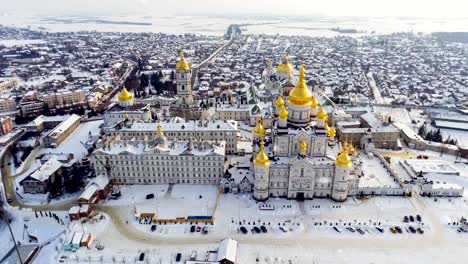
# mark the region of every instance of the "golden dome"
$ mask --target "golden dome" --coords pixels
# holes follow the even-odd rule
[[[133,97],[133,96],[124,86],[122,90],[118,96],[118,100],[121,101],[128,101],[132,99]]]
[[[293,70],[293,66],[289,61],[288,55],[287,53],[283,55],[282,59],[282,63],[277,66],[277,71],[280,72],[291,73]]]
[[[294,89],[291,90],[289,94],[289,100],[290,104],[295,105],[306,105],[311,104],[311,101],[313,96],[311,92],[307,86],[305,80],[305,69],[303,65],[302,64],[299,75],[299,79]]]
[[[164,137],[164,133],[160,124],[158,124],[157,129],[157,136],[160,137]]]
[[[316,96],[314,96],[313,95],[312,100],[311,108],[315,108],[314,109],[318,107],[319,105],[318,100]]]
[[[282,119],[287,119],[288,117],[288,112],[285,107],[286,106],[282,106],[280,111],[279,114],[279,118]]]
[[[255,165],[258,166],[268,166],[270,165],[270,161],[268,156],[265,152],[264,147],[265,144],[263,140],[260,143],[260,149],[256,156],[255,161]]]
[[[349,144],[348,151],[351,155],[355,154],[356,152],[356,151],[353,145],[351,144]]]
[[[347,138],[344,143],[342,145],[342,149],[348,151],[348,147]]]
[[[327,131],[329,137],[335,137],[336,135],[336,131],[335,127],[330,127]]]
[[[349,167],[352,165],[352,161],[348,154],[348,152],[347,150],[343,148],[341,152],[337,157],[335,161],[335,164],[338,166],[345,167]]]
[[[322,106],[317,114],[317,118],[320,119],[324,120],[328,118],[328,115],[323,106]]]
[[[300,143],[300,148],[301,152],[305,152],[307,149],[307,142],[303,139]]]
[[[258,116],[256,126],[254,128],[253,133],[258,136],[262,137],[266,136],[266,131],[264,127],[263,128],[262,120],[261,116]]]
[[[182,69],[188,70],[190,67],[188,62],[184,59],[184,55],[183,51],[181,51],[180,56],[180,60],[177,62],[176,67],[177,70]]]
[[[281,107],[285,106],[285,103],[281,95],[280,94],[275,102],[275,106],[278,108],[282,108]]]

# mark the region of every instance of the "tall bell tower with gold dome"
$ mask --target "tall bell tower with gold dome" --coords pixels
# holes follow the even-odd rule
[[[331,198],[335,201],[344,201],[347,199],[349,190],[349,179],[350,169],[353,164],[351,159],[349,155],[349,151],[347,147],[343,146],[335,161],[335,168],[333,182],[333,186]]]
[[[192,71],[190,63],[185,59],[184,51],[180,51],[180,59],[176,65],[176,75],[177,95],[178,99],[177,103],[180,105],[189,105],[193,104],[193,100],[191,82]]]
[[[270,161],[268,156],[265,150],[265,142],[262,140],[260,143],[260,148],[255,158],[254,163],[255,177],[254,190],[253,197],[258,201],[263,201],[269,199],[269,175]]]

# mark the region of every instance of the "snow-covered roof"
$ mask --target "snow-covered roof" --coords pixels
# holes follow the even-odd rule
[[[162,144],[152,144],[152,142],[145,143],[140,141],[117,141],[108,146],[98,149],[97,152],[114,155],[123,154],[154,154],[159,153],[165,155],[177,156],[182,154],[185,155],[204,156],[211,155],[225,155],[225,142],[223,141],[215,143],[214,142],[204,141],[199,142],[197,141],[167,141]]]
[[[80,120],[81,118],[81,117],[75,114],[73,114],[68,118],[57,126],[56,128],[51,131],[49,135],[50,137],[54,137],[59,134],[66,130],[76,122]]]
[[[80,211],[80,207],[78,206],[74,206],[69,209],[69,214],[78,214]]]
[[[95,185],[88,185],[80,196],[79,199],[90,200],[93,195],[95,194],[98,189],[99,188]]]
[[[60,169],[62,165],[63,164],[54,157],[52,157],[46,162],[38,169],[31,174],[30,177],[42,182],[48,179],[52,175],[59,169]]]
[[[155,123],[145,123],[137,122],[133,124],[130,128],[123,128],[120,130],[139,131],[157,131],[158,124],[160,124],[164,132],[183,131],[204,131],[202,130],[211,131],[220,131],[227,130],[232,131],[237,130],[237,122],[232,120],[228,121],[215,120],[213,121],[180,121],[182,122],[174,121]]]
[[[236,263],[237,253],[238,243],[237,241],[230,238],[226,238],[220,242],[217,259],[217,261],[228,260],[234,263]]]

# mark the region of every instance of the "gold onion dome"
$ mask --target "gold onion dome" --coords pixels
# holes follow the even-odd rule
[[[157,129],[157,136],[160,137],[164,137],[164,133],[160,124],[158,124]]]
[[[335,127],[330,127],[327,131],[329,137],[335,137],[336,135],[336,131]]]
[[[275,106],[278,108],[282,108],[281,107],[285,106],[285,103],[281,95],[280,94],[275,102]]]
[[[289,96],[289,100],[290,104],[295,105],[306,105],[311,104],[311,101],[313,96],[311,92],[307,86],[305,80],[305,67],[302,65],[300,69],[299,75],[299,79],[295,87],[290,91]]]
[[[268,156],[265,152],[264,146],[265,144],[263,140],[260,143],[260,149],[256,156],[255,161],[255,165],[258,166],[268,166],[270,165],[270,161]]]
[[[189,65],[189,63],[185,60],[183,51],[181,51],[180,54],[180,60],[177,62],[176,67],[177,70],[182,69],[186,69],[186,70],[190,68]]]
[[[306,151],[307,149],[307,142],[304,140],[302,140],[300,144],[300,150],[302,151]]]
[[[352,161],[350,157],[349,158],[348,150],[343,147],[341,151],[337,157],[335,161],[335,164],[338,166],[345,167],[349,167],[352,165]]]
[[[348,147],[348,151],[352,156],[356,151],[353,145],[351,143]]]
[[[255,127],[254,128],[253,133],[258,136],[264,136],[266,135],[266,131],[264,127],[263,128],[262,119],[260,115],[257,119],[257,122]]]
[[[318,100],[316,96],[314,96],[313,95],[312,100],[311,108],[318,108],[319,105]]]
[[[324,120],[328,118],[328,115],[323,106],[321,106],[321,107],[318,113],[317,112],[317,117],[318,119],[322,119]]]
[[[132,99],[133,97],[133,96],[124,86],[122,90],[118,96],[118,100],[121,101],[128,101]]]
[[[282,59],[282,63],[278,65],[277,70],[279,72],[285,72],[289,73],[293,71],[293,65],[289,62],[289,58],[287,53],[283,55]]]
[[[288,112],[285,107],[286,106],[282,106],[280,111],[279,114],[279,118],[282,119],[287,119],[288,117]]]

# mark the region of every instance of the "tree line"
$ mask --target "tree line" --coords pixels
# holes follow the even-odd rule
[[[453,145],[457,145],[457,140],[449,136],[444,140],[442,135],[440,129],[435,130],[429,129],[425,126],[427,125],[425,124],[420,127],[418,131],[418,135],[422,137],[424,140],[442,143]]]

